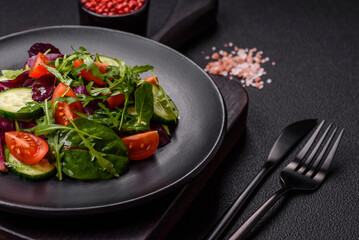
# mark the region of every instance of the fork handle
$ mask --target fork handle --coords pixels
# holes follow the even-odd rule
[[[265,214],[278,200],[290,190],[289,188],[284,187],[279,190],[262,205],[245,223],[228,239],[231,240],[239,240],[243,239],[250,229],[252,229],[255,225]]]
[[[264,179],[270,171],[271,169],[270,167],[264,166],[258,173],[256,176],[243,192],[236,200],[233,204],[225,214],[216,225],[214,228],[206,238],[206,240],[216,240],[220,238],[220,237],[227,228],[232,221],[237,215],[247,201],[254,192],[263,181]]]

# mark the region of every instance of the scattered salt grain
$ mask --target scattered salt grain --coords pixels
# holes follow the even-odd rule
[[[220,58],[218,53],[213,53],[211,57],[213,60],[218,60]]]
[[[234,77],[238,78],[243,86],[248,87],[254,87],[258,89],[263,89],[264,83],[262,77],[267,74],[262,65],[270,61],[269,57],[263,57],[263,51],[260,51],[256,48],[240,48],[231,42],[222,46],[226,47],[230,47],[232,49],[225,49],[229,51],[228,52],[221,49],[217,52],[214,52],[210,57],[206,55],[205,60],[213,59],[214,61],[208,63],[204,70],[207,72],[216,75],[220,75],[225,77],[229,77],[230,80],[234,79]],[[273,81],[271,79],[267,79],[266,83],[270,83]],[[274,61],[270,63],[273,66],[277,64]],[[217,49],[213,45],[212,50],[214,51]]]

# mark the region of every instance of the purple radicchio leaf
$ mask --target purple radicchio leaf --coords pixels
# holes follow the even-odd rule
[[[151,122],[151,129],[156,130],[158,131],[159,137],[159,147],[162,147],[171,142],[170,137],[167,132],[161,124],[156,122]]]
[[[15,129],[15,125],[14,121],[10,120],[0,117],[0,138],[4,143],[5,139],[4,140],[5,136],[5,132],[12,131],[16,130]]]
[[[58,48],[57,48],[51,44],[47,43],[36,43],[32,45],[28,51],[29,57],[36,56],[39,52],[44,53],[50,49],[50,53],[57,53],[61,54],[61,53]]]
[[[6,171],[6,167],[4,163],[5,161],[5,156],[3,144],[5,143],[5,132],[11,131],[15,130],[15,125],[13,121],[0,117],[0,155],[1,153],[0,160],[0,171]]]
[[[3,142],[0,138],[0,171],[5,172],[7,169],[4,163],[5,163],[5,156],[3,144]]]
[[[28,122],[24,122],[18,121],[19,127],[21,129],[26,129],[35,127],[37,125],[36,123]]]
[[[51,99],[55,87],[56,79],[53,75],[51,75],[45,74],[36,80],[32,88],[32,99],[37,102],[44,102],[47,98],[47,100]]]
[[[95,110],[100,109],[100,107],[98,105],[99,102],[102,102],[99,100],[93,100],[89,102],[84,108],[85,113],[89,115],[93,115]],[[73,88],[75,94],[83,94],[88,96],[90,95],[87,90],[85,86],[81,85]],[[83,106],[83,103],[82,104]]]
[[[34,80],[31,79],[28,75],[28,70],[17,77],[13,80],[9,80],[1,81],[0,84],[0,91],[2,91],[11,88],[26,87],[31,86]]]

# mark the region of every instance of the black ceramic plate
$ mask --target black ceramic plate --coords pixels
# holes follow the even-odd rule
[[[219,91],[207,74],[191,61],[179,53],[163,45],[148,39],[121,32],[97,28],[73,26],[60,26],[27,31],[0,38],[0,69],[20,69],[28,57],[27,51],[33,43],[39,42],[50,43],[59,48],[62,53],[72,53],[71,45],[75,48],[82,46],[91,52],[124,59],[130,66],[148,64],[153,65],[163,87],[179,108],[180,119],[170,144],[160,149],[150,159],[131,163],[129,171],[119,178],[105,181],[83,181],[67,178],[60,182],[56,178],[42,181],[30,181],[22,179],[12,174],[0,174],[0,209],[23,214],[43,216],[54,216],[80,214],[89,214],[130,207],[152,199],[183,185],[191,179],[211,160],[218,149],[224,136],[226,119],[224,103]]]

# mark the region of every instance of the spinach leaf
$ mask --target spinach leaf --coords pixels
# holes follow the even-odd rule
[[[149,126],[149,123],[152,117],[153,113],[153,102],[152,85],[151,83],[145,82],[135,91],[135,107],[137,114],[137,122],[134,124],[140,124]]]
[[[108,179],[119,176],[127,170],[129,163],[129,154],[126,146],[118,135],[111,129],[103,125],[84,118],[77,118],[72,122],[74,127],[77,130],[66,130],[60,132],[60,142],[65,143],[60,153],[64,155],[62,161],[63,162],[62,171],[68,176],[79,179]],[[78,131],[84,132],[93,137],[86,137]]]

